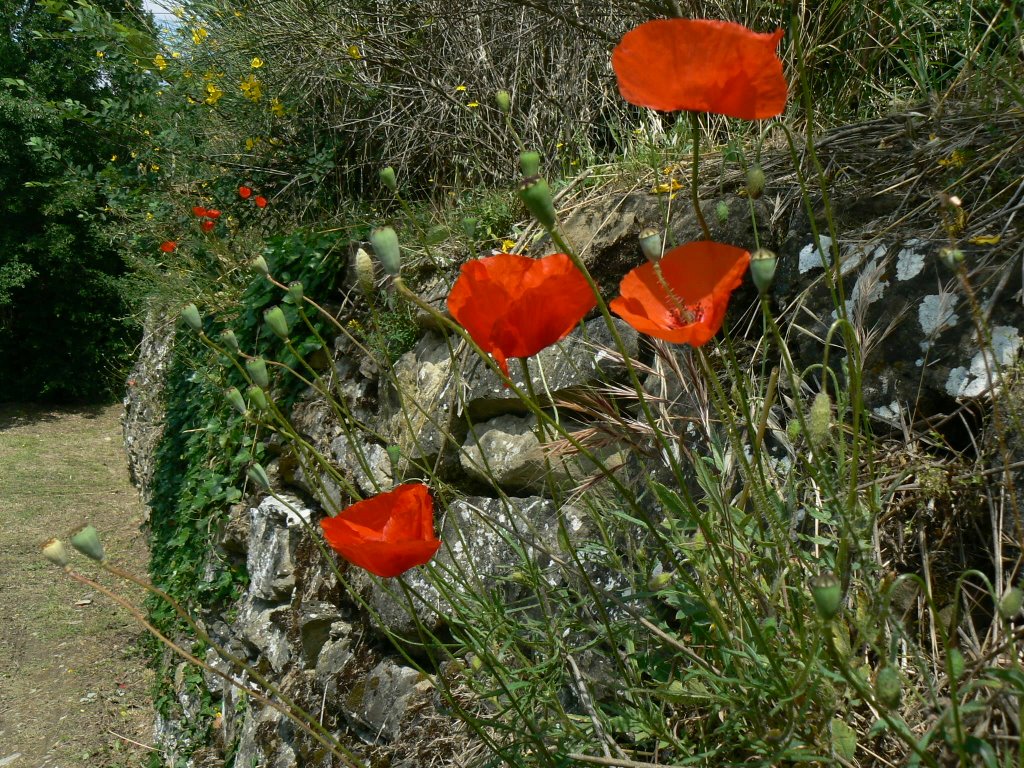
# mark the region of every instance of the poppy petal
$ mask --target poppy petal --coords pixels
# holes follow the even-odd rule
[[[448,310],[483,350],[491,354],[508,376],[507,358],[532,356],[565,337],[596,304],[596,299],[586,279],[566,254],[553,254],[537,260],[518,254],[498,254],[465,263],[448,297]]]
[[[634,269],[623,278],[620,285],[620,295],[609,304],[610,309],[639,332],[674,343],[685,343],[698,347],[708,342],[721,327],[732,291],[741,283],[750,261],[750,254],[741,248],[707,241],[700,241],[677,247],[666,253],[659,263],[662,277],[658,277],[654,264],[648,262]]]
[[[785,107],[787,88],[781,61],[775,52],[784,33],[780,28],[770,34],[757,33],[731,21],[675,19],[652,20],[626,33],[613,51],[612,60],[622,98],[631,103],[663,111],[683,110],[714,113],[748,120],[769,118],[781,114]]]
[[[334,517],[321,520],[321,526],[328,544],[344,558],[355,565],[384,578],[396,576],[411,568],[428,562],[437,551],[441,543],[434,534],[432,501],[428,487],[419,483],[409,483],[350,506]]]

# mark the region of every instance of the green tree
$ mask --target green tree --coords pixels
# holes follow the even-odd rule
[[[106,204],[94,181],[95,173],[124,142],[117,121],[103,119],[134,63],[107,55],[90,36],[69,32],[69,18],[57,7],[26,0],[5,0],[0,6],[0,134],[0,264],[0,399],[99,400],[113,395],[131,350],[133,331],[117,285],[126,268],[118,249],[104,238],[98,213]],[[142,18],[134,0],[101,0],[96,4],[115,18]]]

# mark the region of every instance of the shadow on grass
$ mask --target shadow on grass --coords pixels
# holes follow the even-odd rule
[[[98,418],[111,404],[69,405],[60,405],[25,403],[0,403],[0,431],[10,428],[55,421],[64,416],[71,415],[77,415],[87,419]]]

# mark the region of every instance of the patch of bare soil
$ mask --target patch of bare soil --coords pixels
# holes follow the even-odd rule
[[[143,507],[128,477],[121,434],[119,406],[69,410],[0,406],[0,731],[0,768],[95,766],[105,768],[134,768],[147,765],[151,754],[153,711],[150,701],[151,675],[138,644],[143,633],[126,612],[96,591],[75,582],[41,557],[40,544],[51,536],[63,537],[79,524],[90,523],[99,530],[110,561],[145,576],[147,552],[142,532]],[[97,570],[93,563],[72,552],[72,566],[141,604],[141,594]]]

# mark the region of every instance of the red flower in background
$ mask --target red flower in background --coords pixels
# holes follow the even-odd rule
[[[770,34],[757,33],[733,22],[673,18],[647,22],[626,33],[613,51],[612,62],[622,97],[628,102],[662,111],[688,110],[713,113],[750,120],[770,118],[783,112],[787,96],[787,86],[776,48],[784,33],[781,28]]]
[[[208,212],[206,208],[201,206],[196,206],[191,209],[194,215],[199,218],[205,218]]]
[[[666,253],[659,263],[664,281],[671,290],[671,296],[656,273],[654,265],[648,262],[628,273],[620,283],[620,296],[610,302],[609,308],[638,331],[674,343],[686,343],[696,347],[708,342],[721,327],[731,293],[741,283],[750,261],[750,254],[741,248],[707,241],[700,241],[677,247]]]
[[[350,506],[334,517],[323,519],[321,523],[325,538],[330,546],[349,562],[378,576],[386,578],[397,576],[413,567],[425,564],[435,555],[441,543],[434,533],[433,520],[433,505],[429,489],[421,483],[409,483]]]
[[[252,194],[252,190],[250,187],[243,185],[238,188],[238,192],[239,196],[243,199],[248,199]]]
[[[163,252],[167,253],[171,253],[175,251],[177,246],[176,241],[166,241],[160,244],[159,249]]]
[[[448,297],[448,310],[483,350],[490,353],[508,376],[507,357],[528,357],[564,338],[596,304],[596,299],[588,283],[566,254],[554,254],[538,259],[515,254],[498,254],[465,263]]]
[[[221,211],[217,209],[207,209],[205,214],[207,218],[212,219],[218,219],[221,215]]]
[[[215,221],[211,220],[205,220],[200,223],[201,230],[205,232],[210,232],[215,226]]]
[[[258,195],[254,199],[255,205],[259,208],[265,208],[268,202],[266,198]]]

